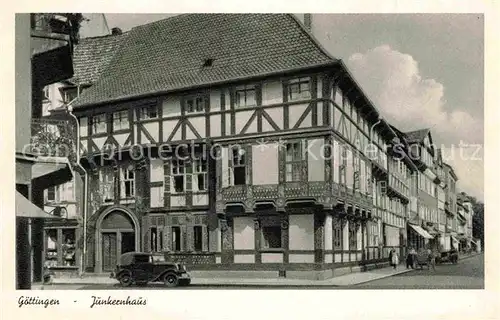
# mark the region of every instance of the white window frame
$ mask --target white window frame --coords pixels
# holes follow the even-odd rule
[[[291,79],[288,84],[288,97],[289,101],[295,101],[306,100],[311,99],[312,94],[311,93],[311,77],[302,77],[300,78]],[[293,88],[298,88],[295,93]]]
[[[120,110],[122,111],[114,112],[112,115],[113,130],[114,132],[122,130],[126,130],[130,129],[130,127],[128,115],[128,110]]]
[[[236,108],[241,108],[257,106],[257,89],[255,85],[245,85],[243,86],[237,87],[235,91],[235,104]],[[253,100],[252,102],[249,98],[249,93],[253,91]],[[241,103],[242,101],[243,99],[243,103]]]
[[[105,133],[107,132],[107,120],[106,113],[100,113],[102,114],[94,115],[92,118],[92,134],[96,134]]]
[[[206,99],[204,96],[200,95],[195,95],[193,96],[187,97],[184,101],[184,106],[186,115],[187,114],[191,114],[204,113],[205,111],[205,104]],[[192,106],[190,107],[188,106],[190,102],[192,102]],[[201,104],[201,108],[198,103],[199,101]]]
[[[148,105],[139,107],[139,109],[138,116],[140,121],[145,120],[154,119],[158,118],[158,110],[157,105],[153,104],[152,105]]]
[[[196,159],[192,162],[193,164],[193,174],[192,181],[193,191],[199,191],[204,192],[208,191],[208,163],[207,159],[205,159],[199,158],[201,159]],[[203,177],[204,181],[202,188],[204,189],[199,189],[199,180],[200,176]]]
[[[191,191],[192,187],[192,182],[191,184],[191,188],[188,188],[187,181],[187,177],[192,171],[192,165],[187,161],[189,160],[171,159],[171,194],[180,194]],[[175,177],[182,177],[183,179],[182,185],[183,187],[182,191],[177,191],[175,187]],[[188,173],[188,169],[191,171]]]
[[[115,199],[114,193],[115,185],[114,176],[115,178],[114,170],[110,167],[102,167],[99,171],[99,178],[101,182],[100,191],[103,197],[103,201],[109,199],[110,201]],[[111,185],[111,188],[104,190],[105,185],[106,187]]]
[[[286,144],[285,153],[285,182],[297,182],[302,180],[302,168],[304,164],[305,157],[304,152],[304,147],[302,141],[291,141]],[[295,171],[298,170],[298,173]]]
[[[135,187],[136,189],[135,180],[135,171],[132,165],[128,165],[130,166],[120,168],[120,187],[121,198],[126,200],[135,197],[136,192]],[[126,186],[128,182],[131,186],[130,189],[132,194],[128,195],[126,193]]]

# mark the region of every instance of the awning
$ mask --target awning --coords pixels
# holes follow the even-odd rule
[[[59,171],[68,171],[72,173],[70,164],[68,158],[60,157],[38,157],[36,162],[32,165],[32,179],[48,176]]]
[[[32,218],[53,219],[60,219],[58,217],[51,215],[38,207],[16,190],[16,197],[15,201],[16,211],[16,217]]]
[[[427,239],[430,239],[435,238],[429,234],[429,233],[419,226],[410,224],[411,227],[421,236]]]

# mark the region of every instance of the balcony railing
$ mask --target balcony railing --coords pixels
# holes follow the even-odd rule
[[[39,156],[54,157],[67,157],[72,164],[76,161],[76,133],[74,127],[70,121],[38,118],[39,119],[32,119],[31,126],[31,135],[30,146],[24,150]]]

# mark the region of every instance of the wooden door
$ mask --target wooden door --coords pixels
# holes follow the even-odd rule
[[[102,232],[102,259],[103,271],[112,271],[115,269],[117,262],[117,232]]]

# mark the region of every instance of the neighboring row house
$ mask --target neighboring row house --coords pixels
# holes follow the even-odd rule
[[[432,172],[435,154],[429,132],[405,134],[391,126],[384,120],[341,61],[329,55],[295,16],[283,14],[185,14],[134,28],[127,33],[83,40],[75,52],[75,75],[71,81],[78,97],[72,104],[74,115],[78,118],[81,161],[87,172],[85,185],[75,191],[83,200],[73,225],[77,254],[87,272],[112,271],[120,254],[130,251],[145,251],[164,255],[198,269],[273,271],[277,276],[325,278],[386,259],[390,248],[397,248],[403,255],[412,229],[418,237],[434,237],[421,228],[422,223],[406,228],[410,216],[417,215],[424,221],[438,223],[437,203],[434,185],[437,178]],[[64,241],[58,241],[52,250],[63,255]],[[417,159],[411,158],[412,145],[419,145]],[[58,259],[61,270],[65,268],[63,258]]]

